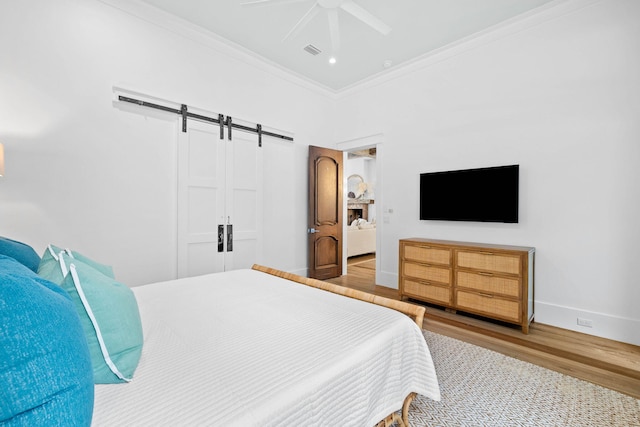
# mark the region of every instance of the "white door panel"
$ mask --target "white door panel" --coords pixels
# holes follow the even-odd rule
[[[224,265],[224,255],[218,252],[218,223],[224,215],[225,182],[224,165],[224,141],[220,140],[217,126],[206,125],[198,122],[188,121],[187,133],[179,132],[178,139],[178,277],[186,277],[220,271]]]
[[[235,132],[232,141],[219,139],[219,126],[193,121],[187,121],[187,133],[180,132],[178,142],[178,277],[185,277],[240,268],[249,268],[261,259],[262,213],[262,153],[255,135]],[[223,240],[219,242],[219,226],[223,227]],[[228,237],[231,227],[233,240],[229,242]]]
[[[227,158],[227,218],[233,226],[233,249],[226,253],[225,266],[227,270],[243,268],[249,268],[255,263],[259,263],[262,257],[261,249],[262,217],[262,149],[258,147],[256,135],[234,132],[233,141],[228,145]]]

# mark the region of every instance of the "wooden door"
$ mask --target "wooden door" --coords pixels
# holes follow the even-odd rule
[[[262,152],[254,136],[236,132],[232,141],[220,139],[219,128],[214,125],[188,120],[186,133],[179,132],[178,142],[178,278],[250,267],[255,263],[260,263],[262,255],[262,183],[263,179]]]
[[[342,151],[310,146],[308,173],[309,177],[308,230],[309,277],[316,278],[322,280],[340,276],[342,272],[342,235],[343,173],[343,155]]]

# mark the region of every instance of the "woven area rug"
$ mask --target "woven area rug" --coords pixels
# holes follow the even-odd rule
[[[534,426],[593,427],[618,426],[623,427],[640,426],[640,401],[629,396],[467,343],[427,331],[423,331],[433,357],[441,389],[442,401],[436,402],[418,395],[410,407],[409,418],[411,427],[436,426],[489,426],[493,427]]]

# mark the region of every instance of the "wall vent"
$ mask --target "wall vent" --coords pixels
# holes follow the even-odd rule
[[[321,51],[321,50],[314,46],[310,44],[306,46],[305,45],[304,50],[307,52],[315,56],[322,52]]]

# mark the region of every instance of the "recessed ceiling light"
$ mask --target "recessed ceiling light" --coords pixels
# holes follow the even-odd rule
[[[383,67],[386,68],[390,68],[392,65],[392,61],[390,60],[385,60],[383,63]]]
[[[332,56],[332,57],[329,58],[329,63],[333,65],[334,64],[337,62],[336,58]]]

